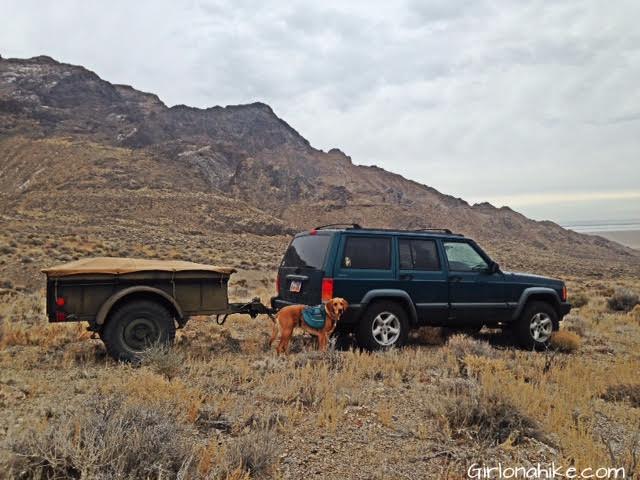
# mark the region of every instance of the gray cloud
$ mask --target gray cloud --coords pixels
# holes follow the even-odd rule
[[[60,60],[85,65],[106,79],[156,93],[169,105],[181,103],[198,106],[264,101],[319,148],[340,147],[358,163],[376,164],[465,199],[499,201],[513,195],[629,191],[638,191],[640,176],[638,118],[640,103],[640,32],[636,27],[640,4],[634,1],[602,2],[596,0],[555,2],[413,0],[408,2],[261,2],[246,0],[185,2],[120,0],[107,3],[72,1],[47,2],[3,0],[0,42],[3,56],[50,55]],[[580,199],[581,208],[555,209],[553,204],[518,207],[527,214],[559,220],[568,215],[589,216],[589,205],[613,216],[638,215],[638,208],[621,204],[613,208]]]

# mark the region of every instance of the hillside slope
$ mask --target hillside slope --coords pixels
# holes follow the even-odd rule
[[[184,106],[166,107],[157,96],[102,80],[86,68],[60,63],[46,56],[29,59],[0,59],[0,212],[12,233],[45,225],[48,232],[67,235],[90,232],[92,238],[112,239],[125,229],[124,244],[129,237],[139,244],[158,243],[182,235],[182,241],[192,243],[194,236],[229,239],[217,249],[218,262],[257,255],[265,267],[276,263],[279,250],[267,255],[273,244],[281,248],[290,232],[322,223],[354,221],[367,225],[408,228],[443,226],[474,236],[508,268],[528,268],[565,274],[640,273],[640,253],[601,238],[577,234],[550,222],[535,222],[508,208],[497,209],[488,204],[473,205],[379,168],[356,165],[337,148],[326,153],[316,149],[264,103],[199,109]],[[233,234],[244,233],[253,239],[248,243],[233,243]],[[135,248],[131,254],[166,255],[159,246],[151,253]]]

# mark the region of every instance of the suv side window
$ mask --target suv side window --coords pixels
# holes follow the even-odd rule
[[[482,257],[470,244],[463,242],[444,242],[444,246],[449,265],[450,271],[470,272],[486,270],[488,267],[487,263]]]
[[[399,239],[400,270],[438,271],[442,270],[441,269],[435,240],[421,239]]]
[[[391,269],[391,238],[387,237],[347,237],[344,249],[344,255],[341,264],[342,268],[359,269],[370,269],[387,270]]]

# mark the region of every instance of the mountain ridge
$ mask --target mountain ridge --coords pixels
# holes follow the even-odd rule
[[[158,223],[169,225],[205,225],[217,232],[246,232],[259,235],[283,235],[321,223],[355,222],[371,226],[400,228],[445,227],[473,236],[501,258],[533,269],[566,262],[565,270],[588,272],[596,262],[606,270],[640,272],[640,252],[600,238],[571,232],[552,222],[531,220],[508,207],[497,208],[486,202],[472,204],[377,166],[357,165],[337,147],[325,152],[314,147],[265,103],[200,108],[177,105],[168,108],[156,94],[137,91],[133,86],[110,83],[84,67],[58,62],[50,57],[42,56],[29,59],[0,59],[0,162],[1,212],[8,214],[28,210],[32,219],[38,216],[39,208],[54,215],[56,209],[49,207],[65,188],[78,198],[78,212],[88,218],[103,207],[106,221],[149,225],[143,208],[127,208],[118,213],[118,201],[111,204],[108,195],[99,206],[90,192],[113,192],[113,199],[127,191],[132,205],[157,195]],[[180,192],[180,215],[164,205],[167,191]],[[79,197],[82,191],[87,195],[85,203]]]

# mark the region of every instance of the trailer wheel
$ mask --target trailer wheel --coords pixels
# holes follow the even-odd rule
[[[102,339],[110,356],[117,360],[131,362],[139,359],[138,354],[150,346],[156,344],[172,345],[175,337],[175,325],[173,317],[167,309],[157,302],[146,300],[131,300],[117,307],[109,316],[101,334]]]

